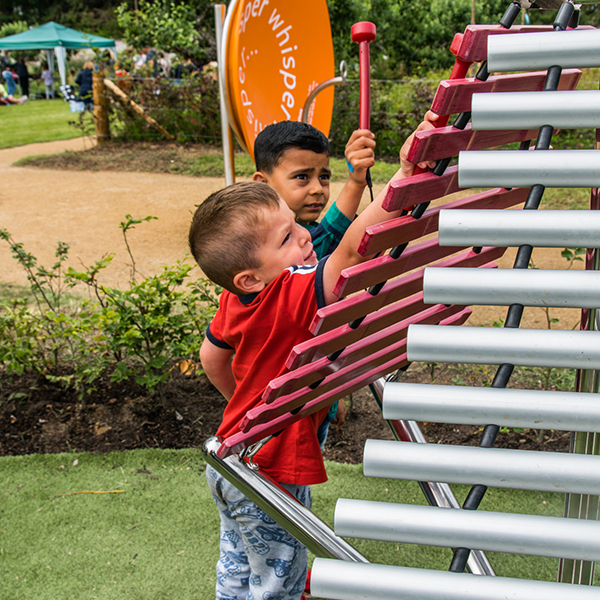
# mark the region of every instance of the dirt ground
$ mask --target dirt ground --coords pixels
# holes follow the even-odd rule
[[[82,149],[91,142],[81,139],[40,144],[0,151],[0,177],[3,183],[0,199],[0,227],[5,228],[46,266],[53,262],[55,246],[58,240],[70,244],[72,265],[89,264],[110,252],[117,252],[115,260],[103,276],[103,283],[114,286],[125,286],[128,280],[129,262],[118,224],[128,213],[137,218],[153,215],[159,219],[138,226],[129,236],[139,272],[147,276],[185,256],[188,224],[195,205],[224,185],[224,179],[130,172],[84,172],[15,167],[11,164],[23,156]],[[88,400],[89,406],[85,411],[73,396],[38,378],[28,376],[13,382],[1,382],[3,397],[26,398],[4,402],[0,411],[0,455],[72,451],[105,451],[144,447],[198,447],[215,432],[225,402],[204,377],[173,376],[162,403],[134,384],[116,386],[106,381]],[[391,439],[391,434],[370,394],[364,390],[354,395],[347,423],[342,430],[331,429],[325,457],[332,460],[360,462],[365,438]],[[538,439],[536,432],[511,432],[500,435],[499,446],[565,451],[568,447],[568,434],[552,433]],[[425,424],[423,428],[429,441],[437,443],[477,444],[479,436],[478,428]],[[0,246],[0,282],[25,284],[27,279],[5,246]],[[506,315],[504,307],[476,307],[469,324],[488,324]],[[566,263],[560,256],[560,250],[541,250],[533,255],[538,268],[564,268]],[[546,315],[540,308],[525,311],[522,327],[546,327]],[[552,316],[560,319],[557,328],[573,328],[577,323],[580,311],[552,310]],[[406,376],[409,381],[431,382],[424,366],[412,365]],[[511,267],[515,251],[509,251],[498,265],[505,268]],[[436,383],[451,382],[458,374],[448,369]],[[332,197],[336,197],[343,184],[333,183]]]

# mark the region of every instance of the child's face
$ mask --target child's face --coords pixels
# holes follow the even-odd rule
[[[262,266],[254,271],[254,276],[265,286],[276,278],[288,267],[298,265],[315,265],[318,261],[312,246],[310,233],[303,227],[296,222],[294,214],[281,198],[279,210],[265,212],[264,225],[268,232],[266,240],[258,253],[258,258]]]
[[[312,151],[295,148],[290,148],[284,152],[282,159],[270,174],[261,174],[264,182],[274,188],[295,214],[296,219],[301,222],[310,222],[316,220],[329,201],[330,193],[330,181],[329,156],[325,153],[320,154]]]

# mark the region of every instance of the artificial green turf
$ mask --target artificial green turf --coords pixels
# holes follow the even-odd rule
[[[198,450],[137,450],[104,454],[81,453],[0,458],[0,577],[3,600],[75,600],[88,599],[133,600],[208,599],[214,596],[214,566],[218,557],[218,516],[204,480],[204,462]],[[339,497],[425,504],[417,483],[364,478],[361,465],[328,463],[329,482],[313,487],[314,512],[332,525],[336,501]],[[449,549],[362,540],[350,540],[371,562],[444,570],[448,568],[450,557]],[[563,497],[559,494],[489,489],[481,509],[558,516],[562,515]],[[495,554],[489,556],[498,575],[555,581],[557,560],[551,559]],[[467,488],[458,486],[455,490],[460,501],[464,498]],[[77,493],[89,491],[120,492],[101,494]]]
[[[0,106],[0,149],[41,142],[70,139],[83,136],[81,130],[68,124],[69,121],[75,121],[76,114],[70,112],[69,104],[61,99],[30,101],[23,105]]]
[[[39,455],[1,459],[0,491],[0,575],[3,599],[67,600],[88,598],[161,600],[212,597],[214,587],[214,565],[218,557],[218,517],[203,478],[204,463],[197,451],[178,452],[145,450],[104,455],[82,454]],[[71,494],[80,491],[116,491],[124,492],[104,494]]]

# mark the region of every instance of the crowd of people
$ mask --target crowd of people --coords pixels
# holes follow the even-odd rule
[[[54,73],[47,63],[43,64],[40,74],[32,77],[29,71],[25,59],[19,58],[16,62],[12,62],[4,50],[0,56],[1,77],[0,82],[0,105],[25,104],[30,96],[30,79],[39,79],[44,87],[44,92],[38,93],[38,98],[44,98],[51,99],[56,97],[55,85],[56,81]],[[72,89],[77,91],[76,97],[90,107],[92,103],[92,78],[95,64],[91,61],[87,61],[76,76],[74,69],[67,73],[67,83]]]
[[[216,63],[211,63],[201,66],[196,65],[189,56],[179,60],[173,60],[172,55],[146,47],[140,54],[134,55],[120,65],[116,62],[116,58],[112,54],[110,64],[114,63],[116,75],[128,75],[136,72],[145,76],[171,78],[175,84],[193,75],[209,72],[216,72]],[[37,79],[44,85],[43,92],[39,91],[32,97],[51,99],[56,97],[56,79],[50,64],[44,63],[38,74],[30,75],[25,59],[19,58],[16,62],[12,62],[5,50],[0,55],[1,76],[0,81],[0,105],[23,104],[30,98],[30,79]],[[67,84],[71,96],[85,103],[87,109],[92,107],[92,77],[95,67],[93,61],[86,61],[78,74],[73,70],[67,71]],[[59,87],[64,95],[63,86]],[[123,68],[127,64],[127,69]]]

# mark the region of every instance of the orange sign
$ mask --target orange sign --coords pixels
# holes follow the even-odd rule
[[[334,76],[334,58],[331,32],[326,0],[239,0],[231,9],[235,11],[228,17],[226,60],[226,84],[234,129],[253,158],[254,141],[259,132],[271,123],[287,120],[301,121],[303,107],[308,96],[318,85]],[[333,108],[333,86],[318,95],[310,107],[308,122],[328,136]]]

